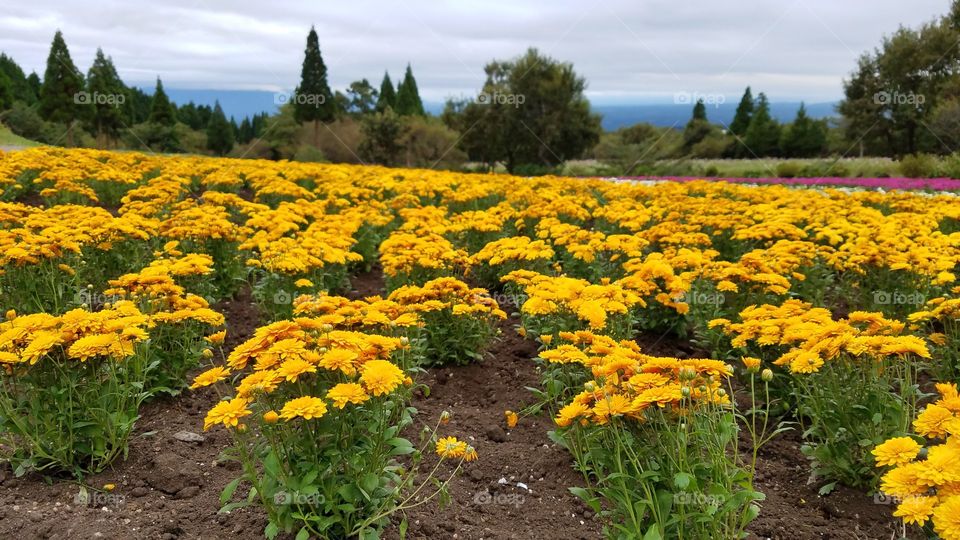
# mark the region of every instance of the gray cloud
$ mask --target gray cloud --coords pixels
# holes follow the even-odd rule
[[[476,92],[483,79],[482,66],[491,59],[515,57],[531,45],[556,58],[570,62],[588,80],[591,99],[600,102],[666,101],[678,92],[723,95],[727,101],[737,99],[746,84],[766,92],[775,100],[831,100],[841,97],[841,80],[854,67],[857,55],[874,47],[900,24],[915,26],[948,11],[950,0],[845,0],[740,0],[733,2],[658,0],[533,1],[505,0],[417,0],[329,2],[273,2],[210,0],[68,2],[35,0],[6,6],[0,17],[0,49],[12,56],[27,70],[42,73],[51,37],[56,28],[63,30],[75,62],[85,72],[99,46],[112,56],[122,77],[131,84],[150,84],[157,75],[171,88],[290,90],[297,82],[307,30],[315,23],[332,85],[338,89],[363,76],[377,84],[387,68],[396,82],[408,61],[412,63],[424,99],[432,101]]]

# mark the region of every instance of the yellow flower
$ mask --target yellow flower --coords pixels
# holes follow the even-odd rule
[[[204,423],[204,430],[207,430],[214,425],[218,424],[222,424],[226,427],[237,427],[240,419],[253,413],[247,408],[248,402],[246,399],[237,397],[227,401],[221,401],[210,410],[207,414]]]
[[[279,416],[277,412],[273,410],[271,410],[264,413],[263,418],[264,421],[269,424],[275,424],[279,420]]]
[[[909,437],[896,437],[888,440],[874,448],[872,454],[875,456],[876,466],[880,467],[884,466],[893,465],[897,466],[908,463],[914,460],[922,447],[916,441]]]
[[[747,370],[754,373],[758,371],[762,362],[759,358],[751,357],[742,357],[742,361]]]
[[[334,349],[326,352],[322,355],[319,365],[324,368],[330,370],[339,370],[347,375],[353,375],[356,371],[356,365],[358,358],[357,353],[346,349]]]
[[[193,383],[190,387],[190,389],[195,389],[208,386],[225,379],[230,375],[230,371],[220,366],[217,366],[200,374],[195,378]]]
[[[591,409],[588,405],[576,402],[571,402],[560,409],[555,420],[556,424],[560,427],[567,427],[575,420],[589,415]]]
[[[948,422],[954,418],[954,414],[948,409],[940,405],[933,404],[926,407],[913,422],[913,426],[916,433],[927,438],[943,438],[946,434],[946,426]]]
[[[508,410],[504,412],[505,416],[506,423],[508,428],[512,429],[517,426],[518,420],[518,414],[512,411]]]
[[[316,366],[309,362],[300,358],[290,358],[282,363],[276,370],[276,375],[290,382],[295,382],[302,375],[306,373],[315,373],[317,369]]]
[[[305,396],[288,401],[283,407],[279,415],[283,420],[291,420],[298,417],[308,420],[322,417],[327,411],[326,405],[322,399],[311,396]]]
[[[108,492],[111,492],[115,490],[116,486],[114,483],[103,484],[103,489]]]
[[[312,287],[315,285],[308,279],[297,279],[299,280],[295,281],[294,286],[298,288],[307,288]]]
[[[354,383],[341,383],[336,385],[328,391],[326,398],[332,401],[334,406],[339,409],[343,409],[347,403],[360,404],[366,401],[371,397],[366,393],[361,385]]]
[[[362,366],[360,379],[366,389],[375,396],[381,396],[391,392],[403,383],[404,375],[402,371],[395,365],[389,361],[381,360],[372,360],[367,362]]]
[[[937,497],[923,496],[912,496],[903,499],[893,514],[896,517],[901,517],[906,524],[915,524],[920,526],[924,525],[933,513],[938,500]]]
[[[206,337],[206,340],[212,344],[221,344],[225,340],[227,331],[223,330]]]
[[[795,373],[806,374],[817,372],[824,363],[824,360],[817,354],[805,351],[801,351],[790,364],[791,372]]]
[[[934,530],[945,540],[955,540],[960,539],[960,495],[955,495],[949,497],[938,505],[933,514]]]
[[[450,436],[442,438],[436,443],[436,451],[439,456],[444,459],[459,458],[464,457],[468,448],[467,444],[459,440],[455,437]]]

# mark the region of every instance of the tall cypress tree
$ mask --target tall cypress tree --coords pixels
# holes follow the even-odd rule
[[[218,100],[215,104],[210,120],[206,128],[207,140],[207,148],[221,156],[230,152],[234,145],[235,140],[234,131],[231,123],[227,120]]]
[[[314,143],[319,144],[319,123],[332,121],[335,116],[336,106],[327,79],[327,70],[321,54],[318,37],[313,26],[308,35],[301,75],[301,81],[296,90],[294,104],[294,118],[299,123],[314,122]]]
[[[425,116],[425,111],[419,93],[416,81],[413,75],[411,66],[408,64],[404,78],[399,86],[396,97],[397,109],[398,114],[402,116]]]
[[[748,85],[740,101],[736,110],[735,115],[729,127],[731,133],[740,137],[744,135],[749,125],[754,109],[754,101],[752,95],[751,89]]]
[[[395,110],[397,109],[397,95],[388,72],[385,72],[385,74],[381,84],[378,100],[376,106],[376,112],[384,112],[388,107]]]
[[[765,94],[761,92],[758,97],[756,109],[744,136],[744,142],[750,154],[759,157],[775,156],[779,149],[780,127],[776,120],[770,115],[769,103]]]
[[[176,123],[176,113],[173,105],[170,101],[163,88],[160,78],[158,77],[154,94],[151,103],[150,114],[148,118],[148,122],[170,127]]]
[[[125,101],[126,95],[126,88],[116,70],[111,58],[105,56],[102,50],[98,48],[95,59],[87,74],[87,91],[90,96],[90,104],[92,111],[90,117],[91,123],[97,136],[98,146],[104,147],[108,137],[116,137],[123,124],[123,112],[121,108]]]
[[[78,97],[84,89],[83,77],[72,61],[66,44],[61,31],[58,30],[55,34],[47,60],[43,83],[41,90],[39,111],[42,117],[49,121],[64,123],[67,127],[66,142],[67,146],[73,146],[73,130],[74,124],[83,114],[83,106]]]

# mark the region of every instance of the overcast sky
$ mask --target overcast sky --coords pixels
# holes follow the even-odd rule
[[[588,81],[588,94],[595,103],[670,102],[676,93],[696,93],[736,100],[748,84],[777,101],[828,101],[842,97],[841,79],[851,71],[859,54],[874,47],[901,24],[913,27],[947,12],[950,0],[737,0],[728,2],[665,0],[449,0],[331,1],[179,0],[151,1],[132,0],[94,1],[4,0],[0,16],[0,49],[16,59],[26,71],[43,72],[51,38],[57,27],[63,31],[72,56],[82,72],[88,70],[98,45],[112,58],[127,84],[150,85],[158,74],[169,88],[289,90],[297,84],[307,31],[315,24],[332,86],[336,89],[364,76],[377,86],[386,68],[396,82],[411,61],[424,101],[441,101],[449,96],[474,95],[483,81],[483,65],[492,59],[515,57],[531,45],[558,59],[571,62]]]

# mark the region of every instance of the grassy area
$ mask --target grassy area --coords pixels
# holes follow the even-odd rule
[[[40,143],[21,137],[13,133],[4,125],[0,124],[0,146],[17,146],[30,147],[39,146]]]
[[[927,178],[940,177],[957,178],[960,173],[960,154],[945,157],[929,156],[909,156],[900,162],[889,158],[867,157],[863,158],[761,159],[683,159],[640,162],[631,166],[595,160],[579,160],[566,162],[559,173],[570,176],[665,176],[698,177],[751,178],[776,177],[785,178],[808,177],[884,178],[893,177]]]

